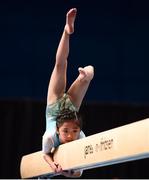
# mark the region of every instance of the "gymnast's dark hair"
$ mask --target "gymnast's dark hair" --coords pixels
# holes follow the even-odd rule
[[[79,128],[80,127],[81,130],[82,128],[82,119],[79,113],[75,111],[73,111],[69,109],[63,109],[63,111],[62,109],[57,117],[56,122],[57,129],[58,128],[65,122],[68,122],[73,120],[76,124]]]

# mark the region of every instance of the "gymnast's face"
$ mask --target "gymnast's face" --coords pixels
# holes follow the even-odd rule
[[[74,122],[76,121],[70,120],[72,121],[67,121],[62,124],[57,130],[59,137],[59,139],[62,144],[70,142],[78,139],[80,134],[80,127]]]

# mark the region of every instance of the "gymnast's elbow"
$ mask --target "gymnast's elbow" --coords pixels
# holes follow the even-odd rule
[[[74,171],[73,175],[72,176],[72,177],[77,178],[81,177],[83,173],[83,171],[81,170],[77,170],[79,171]]]

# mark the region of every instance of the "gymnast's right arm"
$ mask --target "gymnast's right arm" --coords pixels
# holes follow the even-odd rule
[[[54,153],[52,151],[53,147],[53,143],[51,138],[45,135],[43,137],[42,144],[42,148],[43,156],[44,160],[48,163],[52,170],[56,173],[60,173],[62,170],[61,166],[56,162],[53,160],[53,155]]]
[[[56,173],[58,173],[62,171],[62,170],[61,166],[57,163],[53,161],[53,154],[52,153],[46,154],[44,153],[43,157],[45,160],[50,166],[52,170]]]

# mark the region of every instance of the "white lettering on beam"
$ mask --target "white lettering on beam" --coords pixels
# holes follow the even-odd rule
[[[96,143],[95,145],[90,144],[85,146],[84,149],[84,158],[86,159],[87,156],[91,154],[101,152],[99,151],[103,151],[112,150],[110,149],[114,148],[114,142],[115,144],[114,138],[110,138],[102,137],[99,142],[100,143]]]

